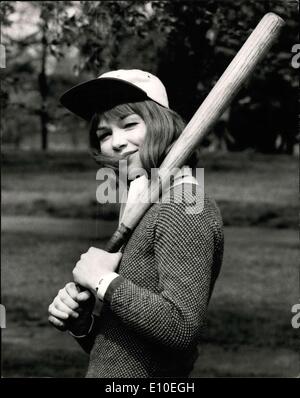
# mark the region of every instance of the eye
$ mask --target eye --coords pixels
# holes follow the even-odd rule
[[[135,122],[129,122],[131,123],[127,123],[123,126],[126,128],[131,128],[137,125],[139,123]]]
[[[109,138],[109,136],[112,134],[108,132],[104,132],[106,133],[102,133],[98,135],[99,142],[100,141],[102,142]]]

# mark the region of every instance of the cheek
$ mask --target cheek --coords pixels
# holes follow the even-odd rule
[[[104,142],[100,143],[100,150],[103,155],[112,155],[112,146],[110,142],[110,139],[109,139]]]
[[[129,140],[134,144],[137,146],[141,146],[143,143],[145,139],[146,135],[146,126],[142,126],[139,130],[135,131],[135,133],[129,137]]]

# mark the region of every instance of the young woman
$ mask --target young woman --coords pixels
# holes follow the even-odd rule
[[[197,347],[212,291],[221,266],[223,251],[223,230],[221,217],[215,202],[207,196],[188,168],[184,168],[183,177],[175,178],[167,193],[169,200],[152,204],[133,232],[122,253],[109,253],[103,250],[91,248],[81,256],[73,271],[74,280],[61,289],[49,308],[49,321],[60,330],[68,330],[90,356],[87,377],[185,377],[189,375],[197,356]],[[150,73],[139,70],[121,70],[106,73],[98,78],[74,87],[62,96],[61,103],[71,111],[91,122],[90,139],[95,159],[99,164],[117,169],[119,159],[127,159],[128,179],[131,186],[138,185],[137,170],[144,169],[148,178],[152,168],[158,168],[172,144],[183,130],[184,124],[179,115],[169,109],[167,94],[161,81]],[[95,312],[95,300],[103,303],[100,314]],[[193,202],[193,211],[188,211]],[[87,290],[80,290],[77,284]],[[163,191],[162,198],[167,194]]]

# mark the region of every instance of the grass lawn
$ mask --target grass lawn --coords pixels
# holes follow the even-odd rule
[[[230,153],[221,155],[215,154],[203,154],[198,167],[204,167],[205,185],[205,190],[216,199],[221,209],[225,225],[257,225],[284,228],[298,228],[298,158],[289,156],[264,155],[249,153]],[[118,205],[113,204],[101,205],[97,203],[95,192],[100,183],[96,179],[97,166],[91,159],[87,153],[50,153],[46,155],[30,152],[20,154],[11,153],[3,155],[2,176],[2,214],[18,215],[34,215],[77,218],[87,218],[100,217],[106,219],[116,218],[118,211]]]
[[[193,372],[194,377],[237,376],[258,376],[283,377],[294,376],[299,373],[298,352],[299,345],[298,332],[290,327],[290,308],[298,299],[296,278],[299,253],[297,232],[293,230],[275,230],[260,228],[243,228],[229,227],[225,229],[226,247],[223,268],[210,305],[207,326],[203,334],[203,343],[199,346],[200,356]],[[47,322],[47,307],[56,293],[71,277],[71,271],[80,254],[92,244],[102,248],[106,240],[96,240],[89,220],[70,227],[70,220],[58,219],[56,235],[54,225],[47,234],[47,219],[44,217],[44,228],[41,219],[32,218],[29,232],[24,228],[17,227],[19,218],[15,218],[16,232],[12,226],[4,228],[2,240],[2,300],[7,310],[7,329],[3,330],[2,368],[4,377],[82,377],[87,364],[87,357],[69,336],[50,327]]]
[[[291,328],[291,306],[299,301],[298,280],[298,162],[297,157],[262,155],[252,153],[230,154],[203,154],[199,167],[205,167],[205,188],[217,201],[221,209],[225,225],[225,250],[223,267],[210,304],[207,322],[199,349],[200,356],[195,366],[192,376],[197,377],[236,376],[293,377],[300,373],[299,364],[299,330]],[[2,331],[2,373],[4,377],[83,377],[87,364],[87,357],[69,335],[57,331],[48,325],[47,316],[48,305],[61,287],[71,279],[71,272],[81,253],[91,246],[103,247],[107,239],[114,231],[117,205],[100,206],[96,201],[95,192],[99,184],[95,179],[97,167],[85,153],[26,153],[5,153],[2,157],[2,272],[2,302],[7,308],[7,328]]]

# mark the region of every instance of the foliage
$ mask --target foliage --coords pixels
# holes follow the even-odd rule
[[[110,69],[123,68],[141,68],[157,74],[165,83],[171,102],[171,106],[188,120],[193,114],[265,12],[273,11],[284,17],[286,24],[277,42],[256,70],[251,80],[232,105],[226,132],[221,128],[219,136],[223,136],[225,144],[229,149],[238,150],[250,147],[266,152],[282,151],[291,153],[297,136],[296,118],[298,75],[291,67],[291,48],[298,40],[298,1],[269,0],[259,1],[254,0],[154,1],[138,0],[124,1],[49,1],[27,2],[27,7],[38,11],[39,17],[35,33],[17,39],[6,36],[10,66],[2,75],[4,83],[1,96],[2,106],[13,103],[44,121],[40,124],[59,123],[63,114],[57,105],[57,93],[86,78],[94,77]],[[0,11],[4,26],[11,25],[10,15],[16,12],[15,2],[2,2]],[[34,101],[22,101],[22,93],[27,90],[36,92]],[[67,66],[75,50],[77,55],[70,73]],[[210,143],[213,136],[208,138],[206,145]],[[220,139],[215,135],[214,140]]]
[[[0,6],[0,17],[1,25],[4,26],[9,26],[11,25],[11,21],[9,19],[9,15],[10,15],[15,11],[14,6],[12,1],[1,1]]]
[[[173,95],[175,106],[189,117],[193,114],[199,103],[211,89],[215,81],[220,75],[256,25],[265,13],[273,11],[284,17],[287,23],[277,43],[269,53],[255,73],[254,79],[266,80],[274,73],[279,75],[280,79],[287,80],[292,87],[296,87],[298,80],[296,72],[290,68],[291,47],[297,40],[297,2],[290,2],[274,0],[268,1],[243,0],[231,1],[210,0],[205,2],[201,1],[189,2],[182,1],[168,2],[154,2],[156,9],[165,16],[163,26],[167,25],[170,31],[167,44],[160,54],[159,72]],[[187,98],[191,98],[187,105],[181,99],[183,93]],[[182,78],[178,80],[178,72]],[[176,80],[176,88],[173,87]]]
[[[140,1],[81,1],[77,10],[72,16],[64,21],[64,39],[68,45],[75,44],[79,48],[81,56],[80,62],[75,69],[78,74],[82,69],[90,71],[96,76],[103,71],[116,68],[128,61],[127,56],[123,49],[130,50],[130,44],[136,47],[134,58],[138,57],[137,48],[141,46],[141,42],[147,46],[147,40],[151,34],[151,27],[153,23],[153,18],[149,17],[149,11],[147,11],[147,3]],[[155,52],[155,48],[148,46],[149,53]],[[143,49],[144,57],[147,52]]]

